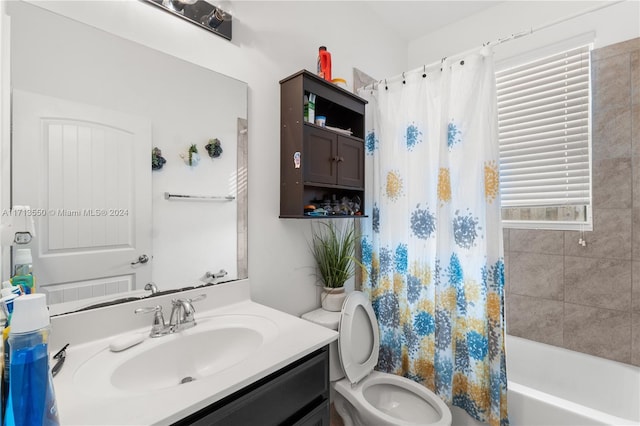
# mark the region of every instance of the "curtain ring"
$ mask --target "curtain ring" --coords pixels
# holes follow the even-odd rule
[[[461,60],[460,63],[460,65],[464,65],[465,61],[463,60]]]
[[[387,80],[386,79],[384,80],[385,84],[385,90],[388,90]]]
[[[405,74],[406,73],[402,72],[403,82],[401,83],[406,84]]]
[[[423,65],[423,73],[422,77],[425,78],[426,78],[427,74],[426,73],[426,65]]]

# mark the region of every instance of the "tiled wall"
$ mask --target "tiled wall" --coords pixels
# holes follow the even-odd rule
[[[640,366],[640,38],[594,50],[592,57],[593,96],[592,147],[593,205],[594,231],[585,233],[586,247],[578,245],[579,232],[561,231],[505,230],[506,298],[507,330],[509,334],[602,357]]]

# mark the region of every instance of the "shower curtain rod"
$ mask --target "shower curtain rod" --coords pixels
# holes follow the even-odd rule
[[[534,28],[516,33],[514,33],[507,37],[502,38],[483,44],[481,48],[476,47],[449,57],[444,57],[438,61],[407,71],[393,77],[384,79],[374,82],[362,87],[362,89],[372,88],[380,84],[396,80],[402,78],[404,81],[405,75],[423,71],[423,76],[426,76],[426,70],[441,64],[447,59],[458,58],[463,57],[471,53],[479,51],[482,47],[491,46],[495,46],[530,35],[534,33],[574,19],[617,4],[626,0],[618,0],[599,5],[567,17],[562,18]]]

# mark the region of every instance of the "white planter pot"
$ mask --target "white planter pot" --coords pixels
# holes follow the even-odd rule
[[[324,287],[323,291],[321,295],[321,300],[322,308],[328,311],[339,312],[342,310],[342,306],[345,298],[346,298],[346,293],[344,287],[334,288]]]

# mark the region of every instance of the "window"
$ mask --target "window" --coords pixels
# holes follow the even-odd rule
[[[500,157],[500,179],[503,223],[505,227],[548,229],[591,229],[590,96],[590,46],[585,46],[562,52],[500,71],[496,73],[498,106]]]

